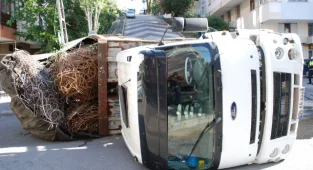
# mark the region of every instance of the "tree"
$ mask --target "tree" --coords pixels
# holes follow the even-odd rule
[[[58,14],[55,0],[11,0],[10,2],[16,3],[14,14],[9,21],[8,24],[12,25],[13,23],[18,21],[18,29],[15,33],[15,35],[19,36],[31,41],[37,42],[41,44],[41,52],[52,52],[60,49],[61,46],[58,40],[58,34],[60,27],[59,25]],[[86,19],[85,11],[81,7],[80,0],[63,0],[68,36],[70,41],[83,37],[88,35],[88,23]],[[90,21],[99,19],[99,22],[91,28],[96,31],[99,27],[100,28],[99,32],[103,33],[107,33],[107,31],[115,20],[119,12],[114,4],[109,6],[108,0],[104,0],[106,3],[102,9],[98,6],[98,10],[96,7]]]
[[[220,31],[224,30],[228,30],[230,29],[230,25],[229,23],[225,21],[221,18],[217,16],[210,16],[206,19],[208,19],[208,26]]]
[[[187,12],[193,7],[194,1],[195,0],[162,0],[160,5],[163,7],[163,12],[167,13],[171,13],[173,17],[181,16],[185,14]]]
[[[49,52],[54,51],[60,49],[60,45],[58,41],[57,34],[59,30],[58,26],[59,22],[57,17],[58,15],[55,3],[55,0],[12,0],[9,2],[15,3],[15,9],[14,14],[8,22],[11,26],[14,22],[18,22],[19,29],[15,32],[15,35],[25,38],[27,40],[38,42],[42,44],[41,52]]]
[[[79,0],[81,6],[87,18],[88,26],[88,30],[89,32],[94,31],[95,33],[98,31],[99,27],[99,17],[101,13],[102,10],[110,5],[110,4],[109,0]]]
[[[69,41],[77,39],[88,35],[88,27],[86,17],[84,12],[80,6],[80,4],[78,0],[63,0],[65,14],[65,17],[67,25],[67,29]]]
[[[151,8],[152,0],[146,0],[147,8],[147,13],[150,13],[151,12]]]
[[[113,24],[119,16],[123,15],[123,12],[117,8],[116,4],[114,4],[102,10],[101,15],[100,13],[99,23],[99,27],[98,34],[107,34],[109,30]]]

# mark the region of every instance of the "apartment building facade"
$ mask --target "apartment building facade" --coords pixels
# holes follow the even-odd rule
[[[313,56],[313,0],[199,0],[199,4],[206,4],[203,11],[206,11],[206,16],[210,15],[219,16],[229,23],[233,26],[239,29],[270,29],[276,32],[287,33],[297,33],[300,37],[303,46],[304,58],[307,59]]]
[[[22,23],[17,24],[15,23],[11,26],[8,25],[8,21],[14,13],[15,6],[13,3],[9,3],[9,0],[1,0],[0,3],[1,16],[0,21],[0,60],[6,55],[12,53],[17,49],[21,49],[31,52],[29,53],[34,53],[39,50],[40,46],[36,43],[34,42],[26,41],[22,38],[15,35],[14,34],[19,27],[18,25]]]

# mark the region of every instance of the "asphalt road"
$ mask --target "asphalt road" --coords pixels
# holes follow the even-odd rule
[[[104,138],[93,140],[84,146],[80,147],[86,141],[62,142],[51,142],[39,139],[34,137],[22,129],[21,125],[15,116],[11,114],[2,114],[0,117],[0,169],[3,170],[69,170],[115,170],[144,170],[146,169],[134,161],[125,144],[121,136],[106,137]]]
[[[122,136],[105,137],[100,139],[93,140],[84,146],[78,147],[86,141],[60,142],[51,142],[39,139],[34,137],[22,129],[20,124],[16,117],[12,114],[0,114],[0,170],[35,170],[39,169],[58,170],[67,170],[71,169],[82,170],[144,170],[147,169],[134,161],[123,140]],[[313,169],[313,163],[312,159],[313,155],[313,119],[301,120],[299,127],[298,136],[295,145],[288,158],[283,162],[259,165],[251,165],[234,168],[230,170],[247,170],[270,169],[276,170],[283,169],[298,169],[303,170],[308,169]]]

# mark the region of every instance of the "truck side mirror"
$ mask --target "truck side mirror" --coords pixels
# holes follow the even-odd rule
[[[174,17],[172,21],[172,31],[175,32],[183,32],[190,33],[203,32],[207,32],[208,28],[208,23],[207,18],[192,18]]]

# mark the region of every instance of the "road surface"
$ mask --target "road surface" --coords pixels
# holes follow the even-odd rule
[[[1,170],[20,170],[18,169],[29,170],[45,169],[52,170],[67,170],[71,169],[82,170],[136,170],[147,170],[145,168],[134,161],[123,140],[122,136],[118,136],[106,137],[88,142],[85,146],[79,147],[79,146],[84,144],[85,140],[69,142],[50,142],[36,138],[24,131],[16,117],[12,114],[0,114],[0,164]],[[295,146],[286,160],[282,162],[262,165],[251,165],[234,168],[230,170],[252,170],[267,169],[271,170],[290,169],[296,169],[303,170],[308,169],[313,169],[313,163],[312,159],[313,155],[313,119],[301,120],[299,128],[298,137],[296,141]]]
[[[139,38],[145,39],[148,40],[159,40],[161,39],[164,32],[169,25],[164,21],[154,16],[146,15],[137,15],[135,19],[131,18],[126,20],[126,23],[124,32],[124,36]],[[175,33],[170,30],[172,29],[169,29],[166,34],[164,38],[179,38],[183,37],[183,35],[179,33]]]

